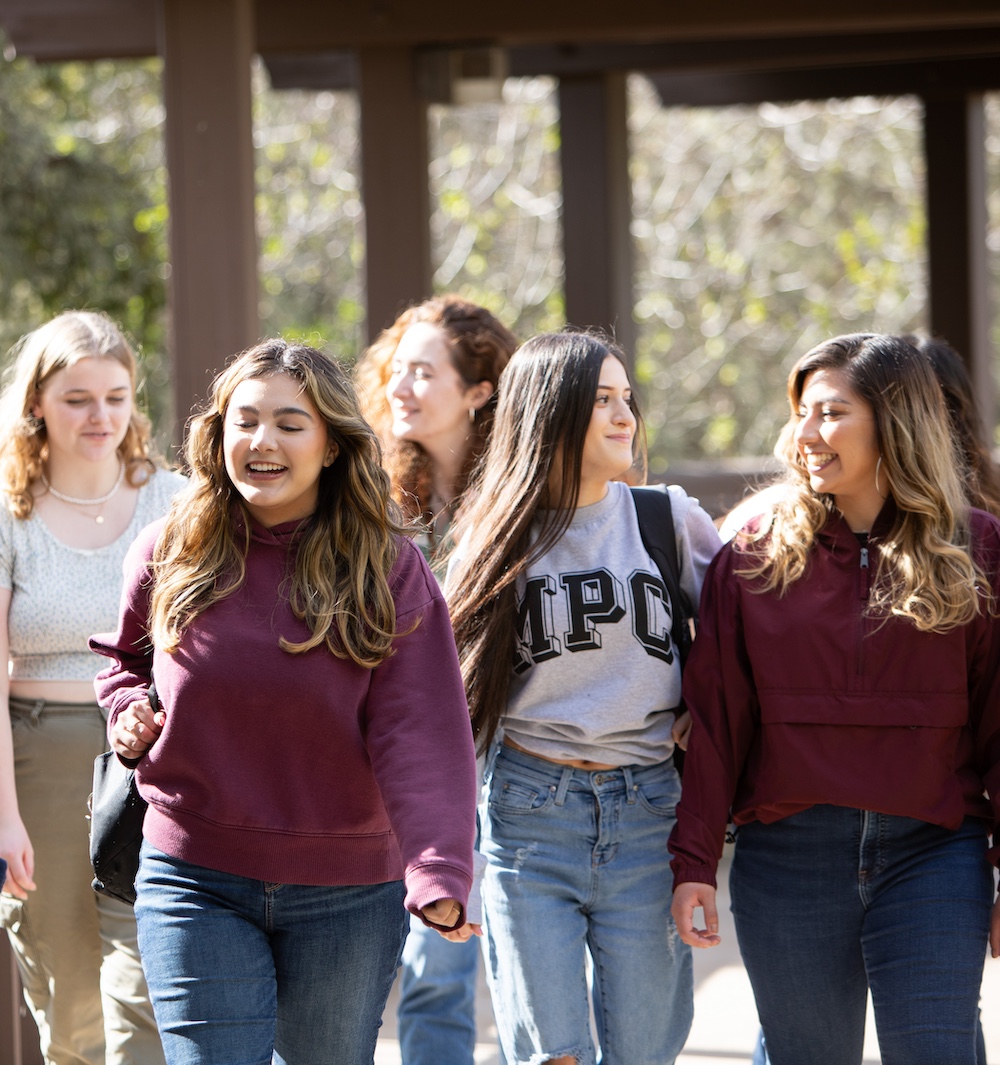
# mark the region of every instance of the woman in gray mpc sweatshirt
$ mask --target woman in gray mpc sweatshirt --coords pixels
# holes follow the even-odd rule
[[[495,425],[473,498],[459,521],[459,546],[446,586],[479,750],[488,751],[486,796],[480,814],[483,852],[487,859],[483,903],[491,992],[506,1059],[593,1065],[596,1055],[590,1034],[585,955],[593,959],[596,1018],[603,1065],[663,1065],[673,1061],[686,1040],[692,1014],[691,959],[670,918],[671,880],[666,849],[681,785],[673,761],[672,729],[680,699],[680,660],[671,631],[676,606],[644,541],[632,493],[622,481],[642,451],[642,430],[622,354],[611,342],[583,333],[537,336],[516,352],[500,381]],[[676,485],[669,489],[681,589],[691,603],[697,603],[705,570],[720,544],[709,516]]]

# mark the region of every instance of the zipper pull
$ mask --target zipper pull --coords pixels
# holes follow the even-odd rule
[[[867,546],[862,546],[861,549],[860,562],[861,568],[866,569],[869,567],[869,550]]]
[[[860,553],[860,599],[867,600],[870,588],[869,551],[868,546],[861,546]]]

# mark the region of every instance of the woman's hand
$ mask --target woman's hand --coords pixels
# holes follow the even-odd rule
[[[459,943],[465,942],[474,936],[482,936],[482,929],[481,925],[467,922],[457,928],[447,931],[436,929],[442,937],[449,941]]]
[[[721,941],[718,931],[718,918],[716,904],[716,889],[711,885],[694,882],[687,882],[678,886],[674,892],[671,912],[682,941],[690,946],[698,948],[707,948],[717,946]],[[694,913],[699,907],[703,910],[706,929],[697,929],[694,925]]]
[[[121,757],[134,760],[142,757],[149,749],[159,736],[165,721],[165,714],[161,709],[154,713],[147,698],[132,703],[118,715],[109,735],[111,748]]]
[[[462,914],[461,904],[456,899],[446,898],[430,904],[422,908],[421,912],[424,918],[435,926],[444,926],[435,928],[442,937],[453,942],[465,942],[474,935],[481,936],[483,931],[480,925],[467,923],[456,925]]]
[[[9,821],[0,822],[0,856],[8,863],[7,875],[2,887],[4,891],[22,900],[28,899],[27,892],[35,890],[36,886],[33,880],[34,865],[33,848],[20,816],[15,816]]]
[[[685,710],[676,718],[671,730],[672,738],[677,747],[686,751],[692,726],[692,718],[690,712]]]

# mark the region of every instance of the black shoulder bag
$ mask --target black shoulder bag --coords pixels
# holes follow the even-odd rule
[[[672,617],[671,637],[678,650],[682,670],[694,639],[695,613],[690,600],[680,585],[680,567],[670,497],[666,485],[632,487],[640,533],[644,546],[659,569],[669,594]],[[680,773],[683,763],[683,750],[675,747],[674,764]]]
[[[138,792],[135,782],[135,767],[124,764],[112,750],[95,758],[93,788],[89,804],[90,814],[90,856],[94,874],[92,886],[95,891],[133,905],[136,899],[135,882],[138,871],[143,822],[147,804]],[[160,709],[154,686],[149,685],[149,701],[154,713]]]

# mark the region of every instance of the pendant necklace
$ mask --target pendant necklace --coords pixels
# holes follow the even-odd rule
[[[112,489],[104,496],[87,499],[73,497],[62,493],[54,488],[48,481],[44,472],[40,473],[40,478],[47,491],[55,498],[65,503],[75,506],[102,506],[112,499],[118,492],[124,480],[126,468],[124,461],[120,459],[120,466],[117,479]],[[103,513],[99,513],[94,520],[99,525],[104,524]]]

